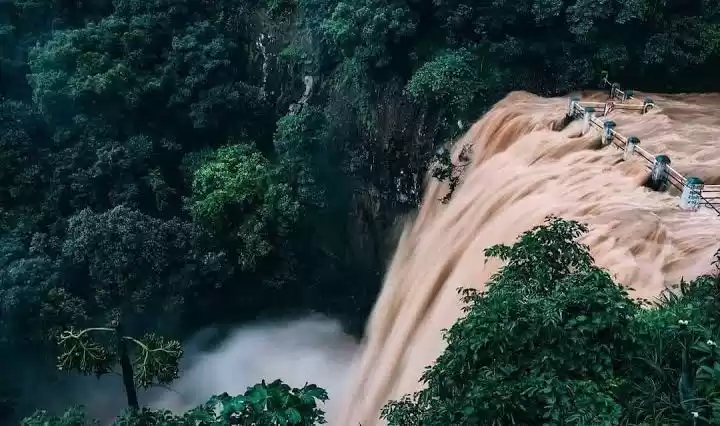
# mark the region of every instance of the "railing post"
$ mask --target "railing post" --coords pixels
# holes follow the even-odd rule
[[[614,102],[612,101],[607,101],[605,104],[603,112],[603,116],[605,117],[609,115],[609,114],[614,108]]]
[[[640,144],[640,139],[634,136],[630,136],[629,138],[628,136],[623,157],[624,161],[629,161],[633,154],[635,150],[635,147]]]
[[[575,106],[578,102],[579,104],[580,98],[577,96],[573,96],[569,98],[568,107],[566,115],[569,117],[573,117],[575,114]]]
[[[689,177],[686,181],[681,195],[680,206],[683,210],[694,211],[699,209],[701,193],[705,183],[700,179],[696,177]]]
[[[669,173],[668,166],[672,163],[669,157],[665,155],[657,155],[654,162],[650,178],[653,189],[657,191],[662,191],[666,189],[668,185],[668,179]]]
[[[632,89],[627,89],[624,93],[624,95],[622,101],[623,102],[624,102],[633,96],[634,93]]]
[[[591,118],[594,117],[595,109],[592,107],[585,107],[584,111],[584,115],[583,120],[584,118],[582,133],[583,135],[587,133],[589,131],[590,127]]]
[[[615,121],[610,120],[606,120],[603,124],[602,145],[606,146],[610,144],[613,138],[613,130],[616,125]]]
[[[645,98],[643,105],[642,113],[645,114],[654,108],[654,101],[650,98]]]

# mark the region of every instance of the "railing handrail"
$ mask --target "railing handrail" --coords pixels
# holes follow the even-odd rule
[[[610,111],[617,106],[613,101],[618,98],[623,106],[627,107],[621,109],[638,109],[647,112],[647,106],[653,102],[649,100],[645,100],[642,105],[629,105],[624,103],[635,98],[624,91],[620,90],[619,86],[612,84],[611,99],[605,102],[586,102],[574,101],[571,113],[574,117],[583,116],[585,112],[585,108],[591,107],[593,108],[604,107],[605,111]],[[700,204],[705,205],[714,210],[720,215],[720,185],[705,185],[699,193],[700,200]],[[605,121],[600,119],[594,115],[589,116],[588,124],[597,128],[602,132],[610,133],[612,144],[618,148],[624,150],[628,142],[628,138],[611,128],[606,130],[604,125]],[[687,182],[687,178],[674,169],[669,164],[665,166],[668,173],[668,181],[681,191]],[[643,157],[648,164],[646,164],[651,170],[654,166],[656,157],[646,150],[639,146],[635,146],[633,153]],[[603,75],[603,82],[607,84],[611,84],[607,79],[607,75]]]

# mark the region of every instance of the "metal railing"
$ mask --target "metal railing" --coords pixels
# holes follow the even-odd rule
[[[703,202],[703,204],[716,211],[720,216],[720,185],[706,185],[703,189],[700,196]]]
[[[654,108],[654,102],[647,97],[641,104],[628,102],[636,99],[630,90],[623,91],[618,84],[608,82],[607,73],[603,73],[602,83],[610,86],[610,96],[607,102],[582,102],[577,98],[571,98],[567,114],[573,118],[582,117],[584,121],[583,134],[587,133],[593,126],[602,132],[603,145],[612,145],[625,152],[624,156],[626,160],[635,155],[642,157],[646,162],[646,166],[652,171],[651,180],[656,180],[663,185],[671,185],[682,192],[681,206],[690,210],[695,210],[702,204],[720,214],[720,185],[703,185],[701,180],[695,177],[685,177],[670,166],[670,160],[667,156],[661,155],[655,156],[638,145],[639,139],[633,136],[627,137],[614,130],[615,123],[604,118],[614,109],[637,110],[644,114]],[[597,108],[603,108],[602,119],[598,118],[595,114]]]

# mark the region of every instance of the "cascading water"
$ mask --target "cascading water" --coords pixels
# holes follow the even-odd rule
[[[610,145],[600,149],[600,131],[581,135],[582,119],[561,130],[556,130],[567,108],[567,98],[544,99],[524,92],[511,93],[480,120],[455,144],[455,159],[464,145],[472,145],[472,156],[462,182],[447,205],[438,202],[447,192],[447,185],[430,180],[419,214],[404,232],[367,329],[367,335],[352,384],[346,393],[340,415],[329,419],[331,426],[380,425],[379,411],[387,401],[420,389],[419,379],[424,367],[431,364],[444,348],[440,330],[451,326],[461,313],[457,287],[480,288],[499,265],[494,261],[485,264],[483,250],[490,245],[513,242],[519,234],[540,223],[550,214],[587,223],[591,227],[583,242],[589,246],[597,264],[608,269],[618,282],[632,287],[634,297],[652,298],[668,285],[709,272],[720,238],[720,215],[706,207],[694,212],[680,210],[677,191],[656,193],[642,186],[650,172],[638,156],[623,162],[623,152]],[[651,153],[669,155],[673,167],[682,174],[696,176],[708,184],[720,184],[720,116],[713,114],[720,103],[719,94],[697,95],[650,95],[658,106],[649,113],[615,110],[609,116],[617,125],[615,129],[623,135],[640,137],[642,147]],[[583,93],[583,100],[605,101],[607,94]]]

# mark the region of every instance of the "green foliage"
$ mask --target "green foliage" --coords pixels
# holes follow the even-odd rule
[[[153,410],[145,408],[135,411],[126,411],[113,422],[113,426],[224,426],[228,425],[251,426],[309,426],[325,424],[324,412],[318,407],[318,403],[328,401],[328,396],[325,390],[312,384],[307,384],[301,388],[292,388],[280,380],[276,380],[269,384],[264,381],[249,388],[243,395],[233,396],[226,394],[214,396],[205,404],[199,406],[181,415],[176,415],[166,410]],[[78,408],[71,408],[59,417],[51,416],[43,411],[37,412],[23,421],[22,426],[93,426],[97,424],[86,419],[84,412]]]
[[[445,332],[448,347],[422,377],[425,389],[392,402],[383,408],[381,415],[392,425],[495,424],[502,422],[528,424],[661,424],[684,425],[719,424],[720,351],[717,347],[720,291],[715,277],[702,277],[690,283],[681,283],[679,292],[666,291],[653,306],[645,307],[630,299],[625,289],[615,284],[607,273],[594,265],[587,248],[575,241],[587,228],[575,222],[551,218],[548,223],[525,233],[513,245],[498,245],[486,249],[486,256],[499,258],[505,265],[488,281],[486,291],[462,290],[466,315]]]
[[[196,288],[218,259],[213,253],[201,253],[196,229],[192,224],[178,220],[165,221],[148,216],[123,206],[101,213],[96,213],[86,209],[70,218],[61,251],[65,266],[64,277],[67,281],[65,288],[85,301],[83,308],[94,318],[101,318],[107,324],[121,315],[125,317],[163,314],[177,316],[185,297]]]
[[[349,2],[337,2],[328,18],[323,25],[324,34],[347,56],[357,56],[377,67],[387,66],[391,63],[394,53],[403,45],[403,41],[413,35],[417,27],[417,20],[412,14],[408,6],[400,2],[388,2],[376,0],[364,0]]]
[[[296,7],[296,0],[266,0],[266,7],[270,15],[274,17],[276,16],[280,16],[292,13]]]
[[[71,407],[65,411],[62,415],[58,416],[51,415],[45,411],[37,411],[32,415],[22,420],[20,424],[22,426],[100,426],[100,422],[88,419],[82,407]]]
[[[29,62],[32,71],[29,76],[35,101],[42,111],[56,118],[79,112],[88,120],[102,118],[116,130],[131,130],[132,126],[123,125],[120,120],[146,113],[145,123],[135,123],[142,127],[183,113],[184,119],[176,130],[199,128],[217,128],[221,121],[237,114],[253,114],[253,108],[259,104],[259,91],[241,80],[246,75],[237,73],[247,58],[240,54],[242,47],[233,38],[237,33],[237,15],[223,16],[224,8],[232,6],[232,2],[220,2],[207,9],[200,1],[185,1],[186,12],[198,12],[184,15],[169,2],[143,2],[130,0],[117,2],[114,13],[106,18],[77,29],[56,32],[48,43],[31,51]],[[150,102],[157,105],[159,100],[166,111],[153,111],[147,108]],[[185,125],[189,116],[192,126]]]
[[[193,198],[191,204],[191,210],[195,219],[209,227],[217,234],[228,236],[236,245],[239,257],[238,262],[243,268],[252,269],[260,259],[272,251],[274,241],[287,235],[298,218],[299,204],[294,198],[288,184],[284,182],[282,170],[274,166],[257,151],[248,145],[232,145],[218,150],[210,159],[195,172],[193,183]]]
[[[47,256],[28,250],[20,236],[6,234],[0,240],[0,312],[0,343],[8,346],[28,340],[36,342],[46,340],[54,334],[53,327],[62,322],[66,312],[71,318],[76,314],[83,317],[83,309],[53,309],[57,301],[60,306],[71,306],[73,301],[64,297],[67,293],[56,289],[60,280],[53,260]]]
[[[317,401],[324,402],[328,400],[328,396],[325,390],[309,383],[300,389],[285,385],[280,379],[268,384],[264,381],[248,389],[244,395],[232,397],[226,394],[222,394],[211,399],[209,404],[220,408],[219,418],[230,424],[257,425],[296,425],[309,426],[319,424],[325,424],[324,412],[317,407]]]
[[[710,4],[636,0],[621,2],[575,0],[514,1],[298,0],[149,0],[44,1],[18,0],[0,2],[0,331],[0,356],[8,361],[2,375],[9,381],[42,367],[53,347],[48,341],[70,325],[104,324],[123,313],[134,336],[152,328],[183,336],[209,322],[239,322],[268,311],[311,309],[331,313],[360,331],[377,294],[386,262],[394,247],[387,237],[398,219],[417,206],[427,172],[449,185],[446,203],[461,180],[465,159],[452,159],[448,151],[437,152],[509,90],[523,89],[546,95],[562,93],[592,84],[602,68],[629,85],[652,91],[719,91],[720,84],[714,73],[720,63],[719,9]],[[12,395],[23,413],[37,404],[35,392]],[[225,147],[229,141],[253,141],[255,147]],[[703,302],[702,310],[709,316],[717,307]],[[305,94],[306,76],[316,82]]]
[[[177,164],[184,153],[222,144],[230,137],[252,137],[266,147],[270,142],[273,118],[256,82],[258,76],[247,63],[248,25],[243,15],[244,6],[233,1],[214,2],[210,7],[201,1],[189,0],[179,5],[163,1],[149,2],[129,0],[115,2],[112,13],[81,26],[52,32],[46,43],[37,43],[28,53],[28,74],[34,106],[48,122],[56,148],[48,153],[54,179],[46,194],[48,201],[44,209],[52,209],[52,218],[88,207],[101,210],[125,204],[151,214],[167,217],[181,215],[183,188],[176,174]]]
[[[321,161],[322,144],[324,137],[327,123],[321,111],[313,107],[305,107],[297,114],[289,114],[278,120],[276,132],[274,137],[276,150],[284,166],[293,180],[293,186],[299,200],[305,205],[321,207],[324,203],[326,196],[321,178],[323,174],[330,168],[326,161]]]
[[[37,204],[38,200],[31,196],[34,188],[42,187],[44,178],[43,173],[45,165],[44,152],[47,148],[49,137],[38,114],[33,111],[32,106],[16,101],[0,102],[0,178],[0,204],[4,213],[13,208],[23,209]]]
[[[629,387],[619,394],[626,402],[626,417],[631,422],[658,422],[662,424],[692,424],[711,425],[720,423],[719,413],[715,409],[718,403],[717,388],[720,384],[714,374],[719,353],[716,348],[716,342],[720,336],[718,326],[720,318],[716,306],[720,292],[716,284],[717,277],[705,276],[690,282],[681,282],[678,289],[664,292],[659,300],[648,309],[642,310],[636,318],[637,337],[641,344],[634,356],[637,361],[632,365],[625,366]]]
[[[443,52],[417,69],[407,85],[407,92],[416,99],[423,99],[436,105],[449,104],[454,112],[462,112],[471,106],[474,97],[482,86],[482,82],[479,77],[473,56],[465,49],[455,52]]]
[[[586,248],[573,241],[586,228],[576,223],[553,218],[548,224],[526,232],[514,245],[496,245],[485,250],[488,257],[497,257],[507,263],[490,280],[484,293],[469,289],[462,291],[467,314],[446,332],[447,348],[432,367],[426,370],[421,379],[428,388],[399,403],[391,403],[383,409],[382,416],[394,425],[418,425],[477,424],[486,421],[528,424],[614,424],[620,419],[621,407],[614,401],[612,391],[617,384],[614,366],[633,342],[628,337],[636,307],[623,288],[617,287],[606,272],[594,266]]]
[[[169,340],[151,333],[147,334],[140,340],[128,336],[118,335],[118,330],[109,328],[90,328],[82,330],[69,329],[62,332],[58,338],[61,353],[58,359],[58,369],[66,371],[74,370],[84,374],[93,374],[99,376],[112,372],[115,365],[122,364],[122,354],[117,351],[117,339],[131,344],[135,355],[132,361],[132,368],[134,372],[134,383],[139,387],[148,388],[156,384],[167,385],[179,377],[178,363],[183,354],[182,348],[178,340]],[[112,337],[111,341],[100,337]]]
[[[214,417],[211,411],[205,407],[199,407],[181,416],[177,416],[166,410],[152,410],[147,408],[143,408],[139,411],[135,412],[129,411],[125,412],[113,422],[113,426],[198,426],[213,425],[212,420]]]
[[[448,193],[439,200],[446,205],[450,200],[455,190],[460,183],[465,168],[469,165],[472,146],[468,144],[462,147],[458,157],[458,163],[453,163],[450,151],[444,147],[435,155],[435,162],[432,171],[432,177],[444,182],[448,184]]]

